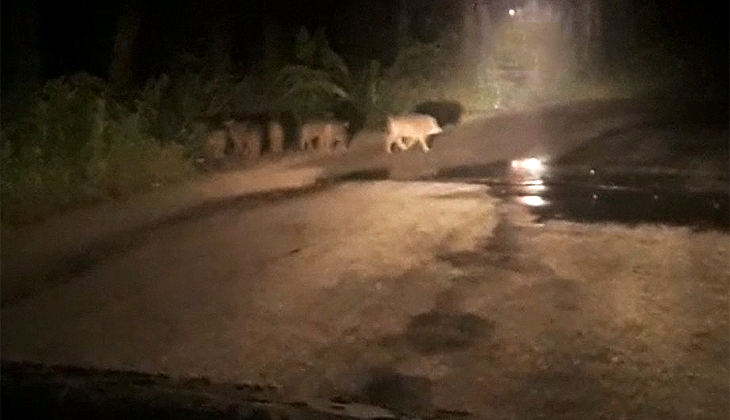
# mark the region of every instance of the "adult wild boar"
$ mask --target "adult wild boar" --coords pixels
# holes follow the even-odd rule
[[[387,133],[385,139],[385,147],[387,153],[392,153],[393,145],[397,145],[401,151],[405,151],[418,141],[424,152],[428,152],[430,149],[427,143],[427,137],[444,132],[439,126],[435,118],[428,115],[418,114],[409,114],[400,116],[389,116],[387,122]],[[408,141],[407,145],[403,140]]]

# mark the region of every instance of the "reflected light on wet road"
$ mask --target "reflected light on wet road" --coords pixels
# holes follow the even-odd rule
[[[542,180],[529,180],[531,181],[526,181],[521,184],[524,186],[525,191],[532,195],[536,194],[540,194],[546,190],[546,186],[544,184]]]
[[[512,161],[504,182],[498,185],[495,190],[500,197],[511,197],[513,202],[528,207],[543,220],[552,219],[567,219],[575,221],[610,221],[634,224],[639,223],[658,224],[687,225],[704,229],[709,228],[728,231],[728,192],[709,182],[719,182],[713,178],[707,182],[715,189],[699,190],[695,191],[687,187],[687,180],[681,176],[624,172],[607,173],[603,172],[601,176],[573,173],[550,166],[537,159],[532,164],[530,159]],[[525,167],[536,167],[539,162],[539,170],[529,170]]]
[[[511,163],[512,168],[517,168],[524,169],[532,171],[536,171],[542,168],[542,163],[539,159],[535,158],[527,158],[529,159],[517,160],[513,160]]]
[[[516,200],[520,203],[532,207],[541,207],[549,203],[541,197],[536,195],[531,195],[529,196],[525,196],[517,197]]]

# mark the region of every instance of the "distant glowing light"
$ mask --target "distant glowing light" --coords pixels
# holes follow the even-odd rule
[[[515,10],[513,9],[509,9],[509,14],[510,16],[514,16],[515,14]]]
[[[534,195],[530,196],[525,196],[519,197],[517,198],[518,202],[531,207],[538,207],[543,206],[547,204],[547,201],[542,198],[542,197]]]
[[[510,165],[514,168],[519,168],[534,171],[538,170],[542,168],[542,163],[539,159],[535,158],[528,158],[530,159],[518,160],[513,160]]]

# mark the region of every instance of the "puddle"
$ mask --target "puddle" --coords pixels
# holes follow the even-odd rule
[[[490,339],[494,333],[495,325],[493,321],[469,313],[430,311],[413,317],[410,322],[404,334],[407,341],[417,352],[425,354],[433,354],[457,350],[469,347],[480,338]]]
[[[699,230],[712,229],[727,231],[730,226],[729,194],[725,192],[711,191],[664,190],[611,185],[586,185],[562,183],[564,184],[543,184],[539,190],[526,186],[498,186],[489,191],[492,195],[509,200],[527,207],[531,213],[537,216],[536,222],[543,222],[547,220],[566,220],[578,222],[616,222],[630,225],[647,224],[661,224],[693,227]]]
[[[490,186],[490,195],[525,206],[536,216],[539,223],[549,220],[565,220],[577,222],[616,222],[630,225],[647,224],[660,224],[692,227],[699,230],[712,229],[724,231],[730,230],[730,194],[726,175],[710,173],[695,173],[691,171],[636,167],[593,168],[582,166],[557,166],[544,165],[537,169],[515,167],[513,162],[503,160],[485,164],[456,166],[439,169],[434,175],[422,179],[478,183]],[[386,168],[350,172],[337,178],[338,181],[374,180],[388,179],[391,175]],[[462,198],[459,194],[440,198]]]
[[[490,195],[525,206],[537,217],[536,222],[551,220],[566,220],[578,222],[616,222],[630,225],[647,224],[661,224],[693,227],[699,230],[710,229],[730,231],[730,194],[726,177],[713,174],[694,174],[690,172],[649,171],[638,168],[621,168],[608,171],[579,167],[555,167],[545,166],[535,171],[514,168],[504,162],[498,162],[493,164],[458,167],[443,169],[438,173],[437,178],[476,182],[490,186]]]

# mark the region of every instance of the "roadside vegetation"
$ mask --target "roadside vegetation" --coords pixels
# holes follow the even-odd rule
[[[3,95],[1,142],[1,207],[3,223],[27,223],[68,208],[126,195],[179,181],[196,173],[204,157],[206,133],[221,122],[238,116],[264,112],[292,112],[301,122],[311,118],[349,119],[357,129],[366,126],[381,130],[387,114],[412,111],[415,105],[427,101],[452,101],[462,105],[466,115],[486,116],[497,112],[522,110],[553,103],[596,98],[633,96],[679,76],[682,63],[664,50],[648,51],[620,71],[602,72],[578,56],[578,48],[548,24],[538,25],[512,22],[495,29],[495,38],[489,58],[464,62],[464,48],[457,30],[449,27],[431,41],[407,39],[390,64],[374,60],[362,68],[353,68],[331,47],[324,30],[310,31],[303,27],[294,35],[293,50],[285,61],[271,68],[256,67],[247,74],[215,73],[201,59],[190,55],[183,56],[164,73],[140,87],[122,89],[104,80],[82,73],[49,80],[38,87]]]

